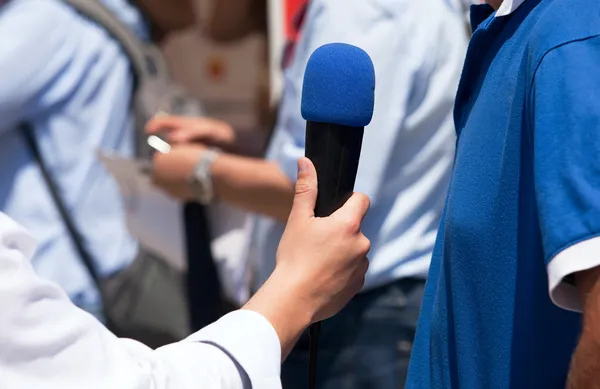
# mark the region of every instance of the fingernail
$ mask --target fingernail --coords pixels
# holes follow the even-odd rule
[[[307,159],[302,158],[298,160],[298,173],[300,173],[304,172],[308,170],[308,164],[306,160]]]

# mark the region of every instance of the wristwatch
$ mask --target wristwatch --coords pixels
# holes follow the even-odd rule
[[[214,161],[218,156],[221,150],[214,148],[210,148],[204,153],[198,161],[194,169],[190,178],[190,186],[195,198],[200,204],[205,205],[210,204],[214,196],[212,175],[211,168]]]

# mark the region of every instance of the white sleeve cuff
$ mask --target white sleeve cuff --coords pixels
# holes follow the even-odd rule
[[[256,312],[248,310],[239,310],[229,314],[187,338],[185,342],[200,342],[213,344],[222,349],[239,364],[248,376],[254,389],[281,389],[280,377],[281,361],[281,346],[277,333],[268,320]]]
[[[566,248],[551,259],[547,267],[550,297],[556,305],[567,310],[580,312],[582,309],[578,291],[575,285],[565,281],[566,277],[578,272],[591,269],[600,266],[600,237],[596,237],[575,244]]]

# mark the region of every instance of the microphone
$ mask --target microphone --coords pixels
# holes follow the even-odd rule
[[[325,217],[330,215],[352,195],[356,178],[363,139],[364,127],[371,122],[374,106],[375,74],[373,63],[367,53],[359,48],[348,44],[334,43],[322,46],[313,53],[308,62],[304,77],[301,109],[303,118],[307,121],[306,130],[305,156],[311,160],[316,168],[318,180],[318,192],[314,216]],[[309,389],[314,389],[316,385],[317,352],[320,323],[315,323],[310,328]]]

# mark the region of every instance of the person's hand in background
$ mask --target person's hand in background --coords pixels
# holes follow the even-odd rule
[[[168,153],[156,153],[153,162],[152,177],[154,185],[160,188],[166,192],[171,196],[181,200],[193,200],[193,195],[190,185],[190,180],[195,167],[203,153],[207,150],[206,146],[199,144],[183,144],[179,145],[174,145]]]
[[[285,232],[281,240],[277,254],[277,265],[270,278],[244,308],[258,312],[269,320],[278,334],[281,342],[284,357],[288,354],[294,343],[306,327],[312,323],[326,319],[339,312],[362,287],[368,267],[368,260],[366,256],[370,248],[370,241],[361,233],[360,225],[369,207],[369,200],[367,196],[355,193],[342,207],[329,217],[315,218],[314,211],[317,195],[317,175],[313,164],[306,157],[299,160],[299,171],[296,185],[294,201]]]
[[[209,173],[212,184],[212,193],[213,197],[251,212],[268,215],[284,222],[288,219],[293,199],[294,185],[275,163],[260,159],[244,157],[220,152],[205,166]],[[153,183],[174,198],[185,201],[196,200],[192,186],[195,170],[199,163],[206,159],[209,148],[201,143],[187,143],[183,144],[173,144],[168,153],[156,153],[153,160],[152,173]]]
[[[210,147],[215,147],[229,153],[246,156],[254,157],[258,157],[262,156],[268,137],[266,133],[262,131],[253,131],[247,130],[241,131],[237,131],[228,123],[217,119],[205,117],[186,117],[166,115],[156,115],[146,126],[147,134],[161,135],[165,137],[165,141],[173,145],[177,144],[192,143],[201,143]]]
[[[171,144],[190,143],[195,143],[199,142],[209,146],[219,147],[225,150],[230,150],[236,145],[236,133],[232,127],[227,123],[223,121],[215,119],[203,117],[197,118],[174,116],[165,115],[155,117],[147,124],[146,128],[147,134],[157,134],[162,132],[166,133],[166,141]]]

